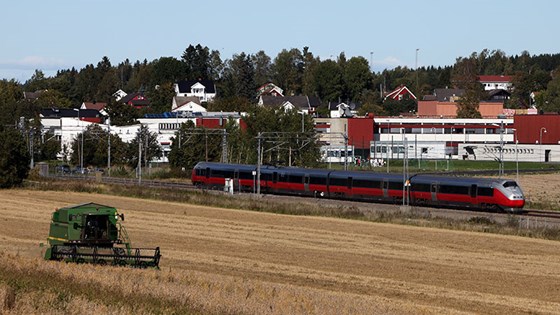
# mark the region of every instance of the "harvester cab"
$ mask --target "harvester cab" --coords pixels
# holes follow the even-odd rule
[[[45,253],[45,259],[81,263],[111,264],[116,265],[128,265],[136,267],[158,267],[160,256],[159,247],[154,249],[138,248],[132,248],[127,232],[121,223],[124,219],[124,215],[118,213],[116,208],[95,203],[87,203],[58,209],[52,215],[48,242],[49,246]]]

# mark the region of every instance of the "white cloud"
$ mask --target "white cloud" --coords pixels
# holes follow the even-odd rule
[[[393,56],[388,56],[383,59],[379,60],[373,60],[372,63],[374,68],[383,70],[386,69],[392,69],[398,66],[404,66],[403,62],[397,58]]]

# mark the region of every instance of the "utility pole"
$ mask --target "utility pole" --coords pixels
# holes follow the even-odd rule
[[[258,142],[257,151],[257,188],[256,186],[257,195],[260,195],[260,191],[261,183],[260,179],[261,175],[261,162],[262,164],[261,157],[261,144],[262,132],[259,132],[257,138]]]
[[[141,160],[142,158],[142,143],[140,134],[139,133],[138,142],[138,163],[137,167],[138,177],[138,182],[139,186],[141,184],[142,168]]]
[[[111,135],[110,126],[111,128],[110,121],[110,117],[108,120],[108,153],[107,168],[108,174],[110,177],[111,167]]]

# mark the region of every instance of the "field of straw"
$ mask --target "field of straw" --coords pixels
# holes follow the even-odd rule
[[[239,314],[428,314],[491,313],[495,314],[560,313],[560,243],[555,241],[348,220],[342,219],[284,215],[207,207],[176,203],[83,193],[21,190],[1,190],[0,198],[0,313],[13,314],[146,314],[150,313]],[[125,225],[135,247],[161,247],[163,256],[160,271],[47,262],[42,260],[40,243],[46,240],[51,212],[56,208],[86,202],[94,202],[117,207],[125,216]]]

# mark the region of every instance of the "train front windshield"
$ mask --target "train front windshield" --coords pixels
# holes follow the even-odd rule
[[[503,183],[503,187],[511,191],[522,192],[521,189],[521,187],[514,181],[507,181]]]

